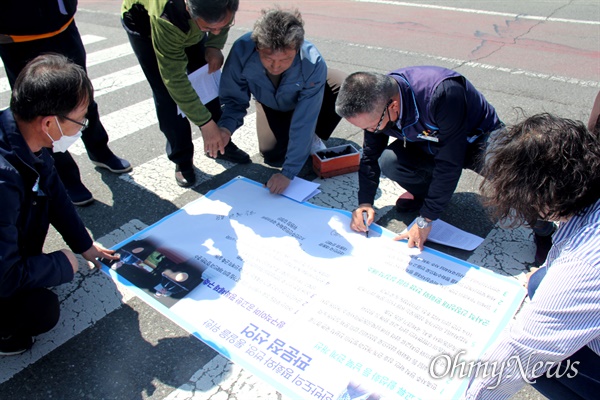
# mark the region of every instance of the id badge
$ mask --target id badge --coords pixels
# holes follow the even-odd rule
[[[426,140],[437,143],[439,142],[439,139],[434,133],[430,132],[423,131],[423,133],[417,135],[417,138],[420,139]]]

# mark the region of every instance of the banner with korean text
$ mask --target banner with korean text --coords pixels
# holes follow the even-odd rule
[[[115,247],[121,255],[120,261],[106,264],[105,271],[155,308],[232,361],[271,384],[280,392],[290,397],[339,400],[356,398],[407,399],[458,398],[464,391],[468,382],[451,373],[450,359],[458,355],[463,360],[476,360],[512,318],[525,295],[524,289],[517,281],[430,249],[420,252],[394,240],[394,233],[375,225],[371,226],[369,237],[349,230],[350,213],[297,202],[279,195],[273,195],[259,183],[239,177],[179,210]]]

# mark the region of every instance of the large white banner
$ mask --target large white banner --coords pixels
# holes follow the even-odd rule
[[[463,360],[476,360],[511,319],[526,293],[517,281],[430,249],[420,252],[392,239],[396,234],[375,225],[371,225],[369,237],[349,230],[350,214],[346,211],[323,208],[271,194],[261,184],[239,177],[209,193],[115,247],[121,255],[121,261],[103,268],[112,278],[128,286],[138,296],[229,359],[273,385],[280,392],[293,398],[313,399],[413,399],[458,398],[464,391],[468,381],[451,376],[447,360],[458,355]],[[432,377],[432,363],[435,359],[437,363]]]

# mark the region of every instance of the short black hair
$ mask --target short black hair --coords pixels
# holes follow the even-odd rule
[[[225,16],[228,11],[234,14],[236,13],[239,7],[239,0],[186,0],[187,7],[192,18],[200,18],[209,23],[213,23],[220,22]]]
[[[19,74],[15,82],[10,101],[10,110],[23,121],[31,121],[40,116],[59,115],[67,115],[81,105],[93,100],[93,87],[84,69],[64,56],[59,54],[48,53],[37,57],[30,61]]]

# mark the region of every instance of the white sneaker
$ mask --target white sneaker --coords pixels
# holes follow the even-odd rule
[[[324,150],[327,148],[326,146],[320,138],[315,134],[313,134],[313,136],[311,146],[311,154],[315,154],[317,151]]]

